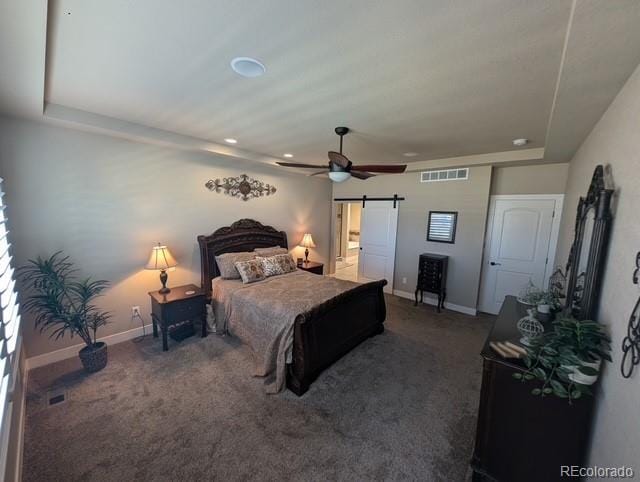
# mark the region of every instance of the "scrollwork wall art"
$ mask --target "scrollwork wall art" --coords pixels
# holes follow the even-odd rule
[[[233,197],[237,197],[245,201],[255,198],[272,195],[276,192],[276,187],[257,180],[252,179],[245,174],[235,177],[231,177],[220,179],[210,180],[206,182],[205,187],[211,191],[218,193],[222,192]]]
[[[638,298],[633,309],[629,319],[628,326],[627,336],[623,339],[622,346],[623,355],[621,363],[621,372],[624,378],[630,378],[636,365],[640,364],[640,298]],[[639,285],[640,267],[640,252],[638,252],[635,259],[636,267],[633,276],[633,284]]]

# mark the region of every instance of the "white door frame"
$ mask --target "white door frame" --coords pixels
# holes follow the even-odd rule
[[[551,230],[548,254],[548,261],[545,267],[543,289],[548,283],[549,278],[555,269],[555,261],[559,235],[560,224],[563,208],[565,194],[524,194],[522,195],[491,195],[490,198],[482,260],[482,267],[480,275],[480,286],[479,286],[477,307],[479,311],[484,287],[485,274],[489,261],[494,219],[495,215],[496,201],[501,200],[552,200],[556,201]]]

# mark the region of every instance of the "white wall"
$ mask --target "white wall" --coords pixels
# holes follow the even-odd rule
[[[177,270],[169,273],[169,286],[190,283],[200,284],[200,262],[196,235],[207,234],[240,218],[248,217],[287,231],[290,246],[296,246],[304,232],[312,232],[317,248],[311,250],[311,258],[327,261],[330,244],[330,184],[328,180],[307,177],[290,173],[285,170],[225,157],[169,149],[25,121],[0,118],[0,175],[5,181],[10,233],[17,265],[23,264],[27,258],[49,254],[62,249],[74,259],[83,274],[110,280],[113,284],[102,304],[114,313],[113,323],[102,329],[101,336],[122,332],[139,326],[139,321],[130,319],[131,306],[140,305],[146,321],[150,323],[148,291],[159,289],[158,273],[142,270],[152,247],[158,241],[168,245],[179,263]],[[276,195],[246,201],[208,191],[204,185],[207,180],[239,175],[243,173],[276,186]],[[26,316],[24,326],[25,347],[30,357],[81,342],[81,339],[54,341],[34,331],[31,320]],[[295,248],[293,255],[302,256],[303,248]]]
[[[628,319],[640,292],[640,287],[633,285],[631,279],[635,264],[635,257],[640,247],[640,67],[629,80],[579,149],[570,164],[559,248],[558,259],[563,260],[567,257],[572,239],[576,207],[579,196],[586,194],[594,168],[599,164],[610,165],[616,190],[614,201],[614,219],[609,250],[603,282],[603,288],[598,320],[609,327],[612,337],[613,363],[605,365],[598,397],[589,464],[601,466],[632,466],[638,475],[640,447],[640,366],[631,379],[625,379],[620,375],[621,343],[626,333]]]

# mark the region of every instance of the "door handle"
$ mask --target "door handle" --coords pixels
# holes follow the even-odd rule
[[[490,264],[492,266],[496,266],[496,265],[500,266],[503,264],[491,261]]]
[[[359,247],[360,252],[363,248],[361,247]]]

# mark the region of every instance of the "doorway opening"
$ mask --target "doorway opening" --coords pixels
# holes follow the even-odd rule
[[[362,207],[362,203],[356,202],[351,203],[338,203],[336,206],[336,231],[335,235],[336,243],[336,256],[335,277],[356,282],[358,281],[358,267],[360,252],[360,234]]]

